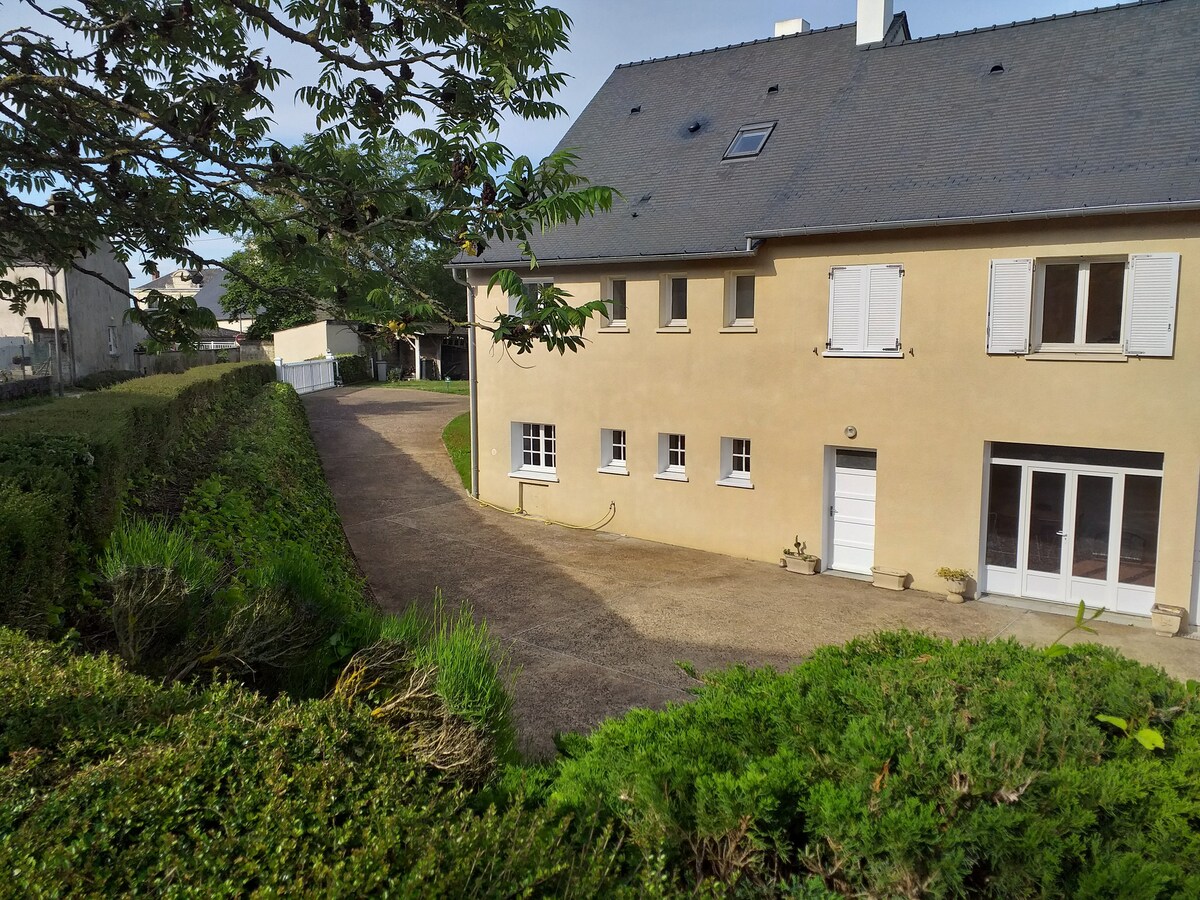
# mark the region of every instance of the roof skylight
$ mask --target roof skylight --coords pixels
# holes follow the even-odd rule
[[[748,124],[739,129],[724,155],[723,159],[732,159],[753,157],[759,155],[763,149],[775,126],[776,122]]]

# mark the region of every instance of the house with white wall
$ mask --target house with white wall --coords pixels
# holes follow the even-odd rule
[[[772,562],[798,533],[827,574],[868,578],[874,566],[904,571],[917,589],[942,590],[938,566],[970,568],[978,595],[1068,610],[1080,601],[1139,618],[1157,602],[1186,607],[1195,622],[1200,578],[1200,402],[1200,3],[1157,0],[915,39],[906,15],[882,0],[860,0],[857,23],[817,30],[796,19],[761,41],[618,66],[560,143],[579,152],[581,174],[622,192],[611,211],[533,238],[536,270],[508,243],[463,260],[484,322],[511,305],[487,280],[498,268],[523,268],[528,292],[550,282],[580,302],[604,298],[611,314],[589,325],[582,353],[483,356],[478,363],[478,490],[484,500],[565,521],[593,522],[615,502],[611,531]]]

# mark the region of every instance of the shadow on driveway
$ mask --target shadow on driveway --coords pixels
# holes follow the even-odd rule
[[[516,669],[515,708],[522,752],[534,756],[551,755],[555,731],[588,730],[608,716],[687,699],[691,681],[674,663],[684,659],[704,671],[733,664],[791,666],[817,647],[881,629],[914,628],[945,637],[993,637],[1012,633],[1029,642],[1049,643],[1070,625],[1063,617],[979,603],[952,606],[922,592],[893,593],[841,577],[788,575],[776,566],[624,537],[618,533],[570,530],[483,507],[466,495],[441,442],[441,431],[451,418],[467,410],[467,397],[373,388],[342,388],[305,397],[311,427],[350,542],[382,608],[398,612],[413,602],[428,604],[438,588],[450,604],[467,600],[507,646]],[[1159,639],[1146,629],[1101,624],[1100,640],[1118,645],[1129,655],[1158,663],[1180,677],[1200,677],[1194,643]],[[611,529],[621,528],[619,509]]]

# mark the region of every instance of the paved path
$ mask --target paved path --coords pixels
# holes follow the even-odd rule
[[[1047,644],[1071,624],[1063,617],[983,603],[953,606],[922,592],[893,593],[839,577],[789,575],[776,566],[623,537],[614,533],[569,530],[482,507],[465,494],[440,441],[442,427],[468,407],[464,397],[382,388],[342,388],[306,397],[312,429],[350,542],[382,606],[396,612],[412,602],[427,603],[439,587],[451,603],[467,599],[507,645],[516,668],[516,711],[525,753],[551,754],[554,731],[588,729],[604,718],[638,706],[656,707],[686,699],[690,681],[674,663],[686,659],[702,671],[734,663],[792,666],[818,646],[879,629],[918,628],[945,637],[1012,637]],[[1100,623],[1100,640],[1181,677],[1200,678],[1200,642],[1159,638],[1146,628]]]

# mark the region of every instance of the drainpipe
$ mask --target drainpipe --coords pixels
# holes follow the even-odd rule
[[[479,494],[478,405],[475,312],[475,289],[458,269],[451,269],[453,279],[466,288],[467,296],[469,398],[470,416],[471,495],[478,500]]]
[[[54,339],[54,352],[57,375],[57,392],[60,397],[64,394],[60,330],[59,325],[59,313],[56,281],[59,267],[50,265],[45,268],[51,279],[50,290],[54,291],[56,295],[53,305]]]

